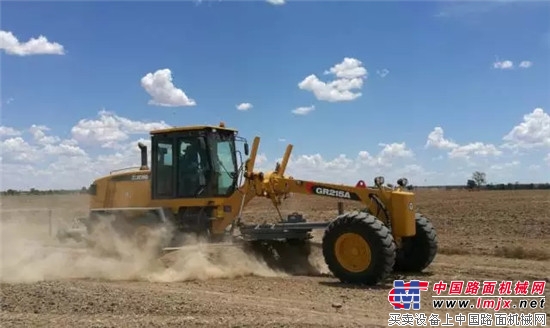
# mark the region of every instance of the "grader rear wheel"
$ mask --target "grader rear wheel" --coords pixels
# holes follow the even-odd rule
[[[351,212],[338,216],[327,228],[323,237],[323,254],[326,263],[331,272],[342,282],[347,283],[373,285],[381,282],[391,274],[395,261],[396,253],[394,240],[388,228],[377,218],[365,212]]]
[[[402,244],[398,251],[394,270],[400,272],[420,272],[430,265],[434,259],[436,255],[438,247],[438,241],[436,232],[430,221],[422,215],[417,213],[416,216],[416,235],[412,237],[406,237],[402,239]]]

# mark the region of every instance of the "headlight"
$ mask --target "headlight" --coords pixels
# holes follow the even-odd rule
[[[384,177],[382,176],[377,176],[379,177],[375,177],[374,182],[376,186],[380,186],[384,184]]]
[[[408,184],[408,180],[405,178],[400,178],[397,182],[398,185],[402,187],[404,187]]]

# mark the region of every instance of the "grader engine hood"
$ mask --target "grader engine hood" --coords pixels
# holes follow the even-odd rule
[[[89,193],[91,195],[90,202],[90,209],[113,207],[137,207],[148,206],[150,202],[150,189],[151,172],[148,166],[147,153],[147,146],[140,142],[138,144],[141,155],[141,164],[139,168],[128,168],[112,171],[107,175],[94,180],[90,186]]]
[[[151,174],[149,170],[138,170],[128,172],[112,174],[101,178],[94,181],[91,188],[94,192],[90,192],[91,196],[90,203],[90,208],[123,207],[139,207],[148,206],[150,202],[150,184]]]

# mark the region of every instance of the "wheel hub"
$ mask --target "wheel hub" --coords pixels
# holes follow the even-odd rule
[[[359,234],[353,233],[343,233],[337,240],[335,244],[335,252],[338,262],[347,270],[353,272],[361,272],[367,269],[371,262],[371,252],[368,243]]]

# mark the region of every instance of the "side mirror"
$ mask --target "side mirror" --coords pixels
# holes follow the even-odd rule
[[[245,156],[248,156],[249,154],[249,147],[248,143],[245,142],[244,145],[244,150]]]

